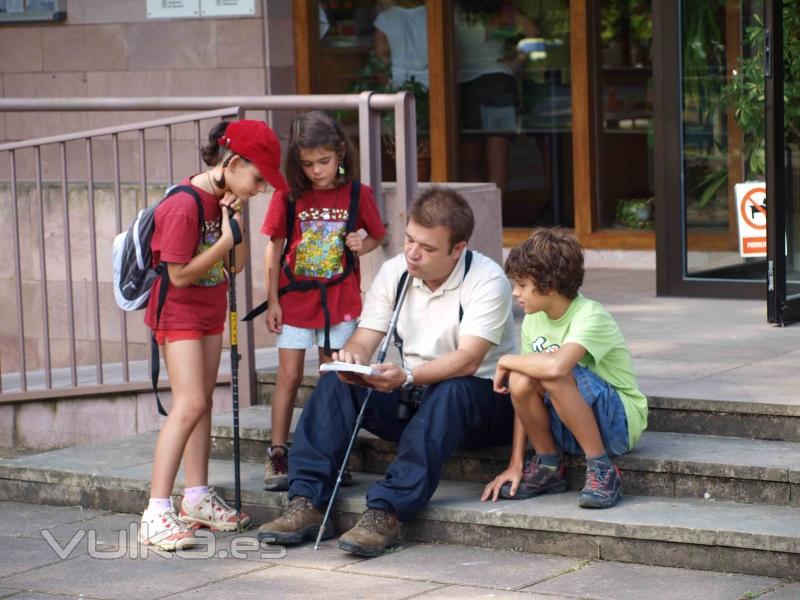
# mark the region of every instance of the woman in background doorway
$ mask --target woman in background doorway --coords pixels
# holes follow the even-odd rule
[[[454,18],[456,27],[460,118],[462,134],[461,154],[462,172],[481,177],[481,163],[486,164],[486,177],[504,193],[508,176],[509,136],[518,130],[517,117],[519,93],[516,71],[527,58],[516,50],[516,42],[523,37],[537,37],[538,29],[532,20],[510,3],[493,0],[457,0]]]

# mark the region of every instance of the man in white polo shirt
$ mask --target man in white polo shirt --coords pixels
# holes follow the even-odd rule
[[[387,331],[404,271],[412,277],[398,322],[397,332],[402,342],[401,364],[385,363],[376,366],[381,375],[368,376],[324,374],[306,405],[296,428],[289,463],[289,505],[281,516],[259,528],[259,537],[282,545],[297,543],[316,537],[367,387],[374,389],[365,413],[363,426],[379,437],[398,442],[398,451],[384,478],[371,486],[367,494],[367,510],[354,528],[340,537],[339,548],[364,556],[377,556],[400,540],[400,522],[411,520],[426,504],[437,487],[443,463],[457,447],[486,447],[510,442],[514,416],[509,397],[492,392],[492,379],[499,356],[514,351],[510,285],[501,267],[487,257],[465,248],[474,228],[474,215],[465,200],[451,188],[433,187],[423,192],[413,204],[406,232],[404,253],[384,263],[367,294],[358,329],[336,356],[341,361],[368,364]]]

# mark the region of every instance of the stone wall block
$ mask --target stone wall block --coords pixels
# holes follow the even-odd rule
[[[89,96],[108,96],[161,96],[167,93],[171,85],[171,78],[172,72],[168,70],[131,70],[127,71],[108,71],[90,72],[86,74]]]
[[[286,67],[294,65],[294,25],[292,17],[289,16],[285,17],[271,17],[266,23],[268,31],[267,32],[269,47],[270,63],[269,67]]]
[[[0,448],[13,448],[15,445],[15,430],[14,426],[15,416],[15,405],[0,405]]]
[[[216,68],[216,25],[214,20],[186,20],[152,21],[131,24],[127,26],[127,42],[129,50],[127,69],[135,70],[156,70],[189,68],[208,69]]]
[[[291,18],[293,14],[292,0],[270,0],[268,7],[267,19],[270,20],[278,18]]]
[[[17,441],[18,447],[43,450],[71,445],[100,442],[135,434],[136,400],[130,397],[117,397],[113,399],[92,399],[60,400],[57,404],[49,402],[39,402],[22,404],[17,407],[16,418]]]
[[[0,72],[29,72],[42,71],[43,65],[42,40],[44,28],[39,26],[11,27],[5,26],[0,37],[0,54],[3,58]]]
[[[219,68],[264,67],[264,20],[259,18],[247,18],[243,19],[217,20],[217,64]]]
[[[43,29],[43,46],[44,70],[57,72],[75,71],[128,70],[128,52],[136,47],[133,45],[129,46],[124,25],[105,25],[82,25],[47,28]]]
[[[296,91],[295,66],[270,66],[271,86],[271,94],[294,94]],[[281,129],[283,132],[288,130]]]
[[[173,72],[173,88],[172,93],[177,96],[205,96],[210,94],[226,96],[252,95],[256,96],[265,94],[265,81],[263,68],[229,68],[215,71],[210,82],[208,70],[201,67],[200,70],[189,68]],[[261,118],[253,115],[248,111],[248,118]]]

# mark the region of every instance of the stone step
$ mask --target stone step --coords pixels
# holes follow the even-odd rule
[[[766,399],[762,401],[676,397],[661,395],[649,395],[648,430],[657,431],[737,437],[794,442],[800,443],[800,403],[773,402]],[[272,371],[259,371],[257,375],[258,387],[257,404],[269,404],[272,390],[275,384],[276,373]],[[315,374],[303,378],[297,397],[296,406],[302,407],[315,386],[318,378]]]
[[[579,509],[573,492],[517,501],[482,503],[478,499],[482,486],[472,482],[443,480],[427,508],[404,527],[404,541],[454,543],[502,549],[698,569],[752,574],[793,579],[800,579],[800,507],[748,504],[681,498],[626,495],[617,507],[606,510]],[[68,505],[123,512],[140,512],[146,503],[155,435],[146,434],[119,441],[0,460],[0,499],[43,504]],[[241,468],[243,506],[257,524],[275,517],[286,503],[286,494],[264,492],[261,488],[261,465],[243,463]],[[357,473],[356,485],[342,490],[333,519],[339,532],[351,526],[365,507],[364,496],[373,477]],[[210,479],[227,499],[232,498],[233,472],[232,461],[211,460]]]
[[[633,452],[615,459],[625,475],[625,489],[633,494],[669,497],[694,497],[736,502],[800,506],[800,447],[798,443],[715,436],[646,431]],[[511,447],[497,447],[481,450],[458,450],[445,464],[442,476],[448,479],[484,483],[490,480],[506,467]],[[263,463],[270,435],[269,406],[255,406],[240,411],[240,457],[245,462]],[[361,431],[350,464],[351,470],[383,474],[395,455],[395,444]],[[232,419],[230,413],[214,416],[212,424],[212,457],[224,459],[232,457]],[[579,489],[583,485],[585,464],[577,457],[568,457],[568,468],[571,489]],[[301,409],[295,409],[292,422],[292,431],[299,417]]]

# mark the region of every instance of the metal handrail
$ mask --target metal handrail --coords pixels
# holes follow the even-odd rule
[[[168,126],[201,120],[219,118],[238,115],[241,109],[238,105],[227,108],[181,116],[177,116],[146,121],[111,127],[83,131],[16,142],[0,143],[0,151],[7,151],[71,141],[82,140],[88,138],[105,136],[151,128]]]
[[[409,92],[386,94],[364,92],[360,94],[301,96],[252,96],[105,98],[0,98],[0,112],[129,111],[194,111],[188,114],[33,139],[0,143],[0,152],[9,152],[11,199],[15,246],[15,269],[19,346],[19,390],[0,388],[0,404],[61,396],[94,396],[107,390],[135,387],[137,382],[130,379],[125,314],[121,320],[120,339],[122,350],[122,384],[104,381],[100,319],[99,283],[95,215],[95,182],[92,143],[94,138],[111,137],[116,231],[122,230],[119,135],[137,131],[140,162],[139,186],[146,203],[148,178],[144,130],[158,128],[166,130],[165,141],[167,183],[172,183],[173,154],[172,133],[174,125],[194,123],[194,145],[200,147],[200,121],[226,117],[243,118],[247,110],[321,109],[358,111],[358,132],[361,161],[361,180],[374,188],[384,221],[388,223],[389,237],[396,242],[402,238],[407,206],[416,191],[416,125],[414,96]],[[22,286],[20,262],[18,168],[21,159],[17,151],[33,148],[35,194],[39,215],[33,225],[39,239],[39,276],[41,283],[41,313],[44,345],[46,349],[50,342],[47,289],[48,266],[46,260],[41,147],[56,144],[60,155],[64,232],[69,366],[71,386],[54,387],[50,353],[44,352],[44,389],[28,390]],[[93,317],[90,324],[96,333],[95,345],[96,371],[93,384],[85,384],[85,373],[78,378],[70,241],[70,225],[66,144],[75,141],[85,142],[86,182],[89,217],[89,239]],[[382,205],[380,162],[381,152],[381,111],[394,110],[397,180],[396,205],[389,208]],[[255,392],[254,352],[251,322],[241,335],[242,369],[252,374],[250,383],[243,385],[243,403],[247,404],[249,395]],[[251,268],[242,273],[248,304],[252,289]],[[147,381],[142,379],[142,389],[146,389]],[[199,152],[196,165],[200,169]]]
[[[360,94],[279,95],[267,96],[229,96],[137,97],[101,97],[23,98],[0,98],[0,112],[49,111],[129,111],[184,110],[197,111],[235,105],[251,110],[272,110],[301,108],[314,109],[358,109],[365,94],[369,97],[369,107],[376,110],[396,110],[396,97],[411,93],[385,94],[364,92]]]

